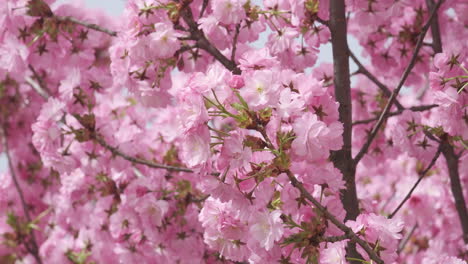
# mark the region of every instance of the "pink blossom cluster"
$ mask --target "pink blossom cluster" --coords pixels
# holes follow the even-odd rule
[[[463,264],[468,258],[468,222],[464,222],[468,197],[468,55],[467,6],[464,0],[431,1],[343,0],[348,16],[348,34],[357,39],[364,50],[354,59],[359,69],[351,76],[350,109],[340,107],[336,67],[331,63],[318,63],[319,49],[334,40],[333,15],[329,10],[334,0],[129,0],[121,17],[113,19],[77,4],[61,4],[51,0],[6,0],[0,7],[0,136],[7,167],[0,175],[0,263],[69,263],[80,264],[103,263],[433,263]],[[353,217],[343,192],[354,187],[358,213]],[[392,100],[390,96],[408,67],[402,92]],[[355,160],[340,160],[341,151],[349,152]],[[344,111],[352,114],[352,120],[343,120]],[[344,175],[353,171],[353,182]],[[368,63],[361,64],[357,58],[367,58]],[[351,164],[342,171],[340,163]]]

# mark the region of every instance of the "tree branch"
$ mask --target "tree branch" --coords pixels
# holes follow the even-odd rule
[[[415,48],[411,59],[409,64],[406,68],[397,86],[393,91],[386,105],[377,122],[373,128],[366,142],[361,149],[354,159],[354,163],[358,164],[359,162],[367,152],[372,142],[376,136],[388,113],[393,105],[395,101],[396,97],[403,86],[407,78],[411,72],[416,62],[418,55],[423,43],[423,40],[429,28],[433,18],[439,8],[444,1],[445,0],[439,0],[436,6],[432,9],[430,16],[428,20],[422,29],[420,34]]]
[[[329,9],[330,13],[328,24],[331,34],[331,40],[333,56],[335,100],[339,103],[339,120],[343,125],[343,146],[340,150],[331,152],[331,159],[337,169],[339,169],[347,187],[341,191],[340,195],[341,201],[346,212],[345,220],[354,219],[360,214],[357,196],[355,177],[356,168],[353,162],[351,150],[352,140],[352,106],[350,82],[349,57],[349,49],[347,41],[347,29],[346,8],[344,0],[331,0]],[[347,257],[355,259],[362,259],[362,256],[357,252],[355,241],[351,240],[347,246]],[[358,263],[355,260],[350,263]]]
[[[122,157],[122,158],[133,163],[140,164],[147,166],[151,168],[161,169],[165,169],[169,171],[180,172],[186,172],[191,173],[195,172],[191,169],[182,167],[173,166],[162,164],[156,163],[151,161],[130,156],[121,151],[116,147],[114,147],[109,144],[101,137],[96,134],[97,133],[92,132],[91,134],[91,138],[93,139],[100,145],[111,152],[113,155]]]
[[[437,12],[432,20],[431,27],[432,42],[431,47],[432,47],[434,52],[437,53],[441,53],[442,51],[442,43],[440,33],[438,17]],[[426,4],[429,10],[433,9],[435,4],[433,0],[426,0]]]
[[[235,74],[240,74],[241,70],[237,67],[236,63],[232,61],[225,56],[207,39],[202,30],[199,29],[197,23],[193,20],[193,15],[190,9],[186,7],[180,12],[181,16],[187,24],[189,26],[189,30],[193,39],[196,40],[196,45],[207,52],[211,55],[217,60],[226,68]]]
[[[403,110],[409,110],[415,112],[419,112],[426,111],[439,106],[440,105],[434,104],[430,104],[432,105],[424,105],[411,107],[407,109],[404,109],[393,112],[391,112],[386,115],[386,117],[396,116],[401,114],[405,111]],[[375,118],[366,119],[353,122],[353,126],[355,125],[366,124],[370,123],[374,121],[378,120],[379,117],[375,117]]]
[[[347,226],[340,221],[333,215],[314,198],[296,178],[291,171],[287,170],[286,173],[293,186],[298,189],[301,193],[301,195],[311,202],[316,208],[322,212],[327,219],[328,219],[336,226],[345,233],[345,235],[349,238],[354,242],[358,244],[365,250],[372,260],[379,264],[384,264],[383,260],[374,252],[367,242],[358,237],[352,230],[352,229]]]
[[[66,16],[56,16],[55,19],[56,17],[58,21],[67,22],[72,22],[72,23],[80,25],[93,30],[105,33],[113,37],[116,37],[118,32],[107,29],[96,24],[85,22],[72,17]]]
[[[468,244],[468,213],[466,205],[463,194],[463,190],[461,185],[458,165],[459,159],[455,153],[453,146],[448,143],[443,141],[440,146],[442,153],[445,157],[449,174],[452,194],[454,198],[456,210],[457,210],[463,233],[463,239],[466,244]]]
[[[439,147],[435,155],[425,170],[421,172],[419,177],[415,184],[412,187],[405,197],[400,203],[397,207],[388,217],[389,219],[393,218],[396,214],[411,196],[414,191],[422,180],[433,166],[439,157],[441,153],[441,148]]]
[[[30,223],[32,222],[31,217],[29,213],[28,206],[25,199],[23,191],[16,175],[15,170],[10,153],[9,149],[8,136],[6,132],[5,125],[3,125],[0,132],[3,139],[3,144],[4,152],[6,156],[10,172],[11,177],[15,186],[17,192],[20,199],[21,205],[27,222]],[[31,245],[28,245],[28,242],[25,242],[25,246],[29,252],[35,259],[38,264],[42,264],[42,261],[39,255],[38,250],[38,245],[35,237],[34,230],[31,230],[30,239]]]
[[[236,25],[235,32],[233,40],[233,44],[231,56],[231,60],[234,64],[235,62],[235,58],[237,46],[238,37],[240,32],[240,28],[241,24],[239,23]]]
[[[355,62],[358,67],[357,73],[361,73],[363,74],[376,85],[383,92],[384,96],[388,98],[391,96],[391,92],[389,88],[382,83],[371,73],[366,69],[358,59],[352,52],[353,51],[349,50],[349,54],[353,61]],[[399,110],[405,109],[404,108],[399,102],[396,98],[395,100],[395,104]]]

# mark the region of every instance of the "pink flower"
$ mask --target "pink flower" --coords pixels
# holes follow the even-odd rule
[[[245,84],[243,77],[238,75],[232,75],[230,81],[229,79],[228,84],[231,88],[235,89],[239,89],[242,88]]]
[[[181,35],[174,30],[171,24],[167,23],[156,23],[154,26],[155,32],[150,34],[149,37],[150,38],[149,47],[151,51],[150,53],[158,58],[167,58],[173,56],[176,50],[180,48],[180,43],[177,38]]]
[[[158,200],[153,196],[155,195],[150,193],[136,199],[135,210],[139,215],[142,221],[142,224],[149,228],[154,228],[154,226],[160,226],[163,218],[167,212],[169,208],[168,202],[163,200]]]
[[[210,135],[208,129],[205,125],[201,125],[196,128],[192,130],[185,136],[183,140],[181,152],[182,160],[186,163],[188,167],[194,167],[201,164],[205,162],[209,159],[211,153],[210,150]]]
[[[345,248],[347,243],[346,241],[341,241],[339,242],[331,243],[327,243],[325,248],[321,251],[320,256],[320,263],[325,264],[346,264],[346,252]]]
[[[224,143],[221,150],[221,155],[220,155],[218,164],[219,164],[223,167],[227,167],[228,164],[231,169],[245,168],[249,168],[249,163],[252,156],[252,151],[250,147],[243,147],[243,138],[241,134],[234,132],[228,137],[224,138]]]
[[[277,101],[279,94],[279,82],[277,79],[277,75],[275,75],[273,71],[269,70],[264,70],[260,71],[256,71],[250,76],[245,78],[245,86],[240,91],[241,96],[244,98],[252,109],[257,110],[265,107],[272,104]]]
[[[309,112],[304,114],[301,118],[298,118],[293,125],[294,131],[296,134],[297,138],[293,141],[292,146],[296,154],[303,157],[308,160],[313,161],[327,158],[330,150],[339,150],[343,144],[341,135],[343,131],[343,127],[341,123],[335,122],[328,126],[323,122],[318,120],[316,115]]]
[[[238,23],[246,17],[245,12],[243,6],[247,0],[218,0],[212,4],[213,14],[219,21],[225,24],[234,24]]]
[[[251,240],[255,241],[261,244],[259,245],[267,250],[270,250],[273,246],[275,241],[277,241],[282,238],[283,232],[283,226],[281,218],[281,211],[277,210],[270,213],[266,211],[260,213],[254,214],[251,218],[249,222],[252,224],[250,228],[251,235]]]

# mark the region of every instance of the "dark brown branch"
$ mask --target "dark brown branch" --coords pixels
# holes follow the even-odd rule
[[[235,58],[237,46],[238,37],[240,32],[240,23],[239,23],[236,25],[235,32],[233,40],[233,44],[231,56],[231,61],[235,63]]]
[[[442,153],[445,157],[449,174],[452,194],[454,198],[455,202],[455,206],[458,214],[462,229],[463,233],[463,239],[466,245],[468,242],[468,213],[465,200],[463,194],[463,189],[461,185],[458,165],[459,159],[455,153],[453,146],[446,142],[442,142],[440,146]]]
[[[6,156],[11,177],[15,186],[16,191],[17,191],[24,214],[25,218],[28,223],[32,223],[32,219],[29,213],[28,206],[25,199],[24,194],[17,177],[10,153],[8,140],[8,136],[4,124],[1,128],[1,135],[3,138],[3,144],[4,152]],[[37,263],[42,264],[42,261],[39,255],[38,248],[39,248],[35,237],[34,230],[30,230],[30,246],[26,240],[25,246],[30,254],[34,257]]]
[[[301,195],[311,202],[319,211],[336,226],[345,233],[345,235],[349,238],[354,242],[358,244],[365,250],[372,260],[379,264],[384,264],[383,260],[374,252],[367,242],[358,237],[350,228],[340,221],[333,215],[314,198],[296,178],[291,171],[287,170],[286,173],[293,186],[298,189],[301,193]]]
[[[410,231],[406,236],[400,243],[398,247],[397,251],[398,255],[405,247],[407,243],[410,239],[416,229],[417,229],[418,225],[417,222],[412,228]]]
[[[340,236],[334,236],[324,237],[320,238],[320,242],[328,242],[332,243],[342,241],[350,238],[346,235],[342,235]]]
[[[393,218],[396,214],[411,196],[414,191],[422,180],[433,166],[439,157],[441,153],[441,149],[439,148],[431,161],[424,171],[421,172],[419,177],[415,184],[412,187],[405,197],[400,203],[397,207],[388,217],[389,219]]]
[[[391,92],[389,88],[378,80],[375,76],[366,69],[358,59],[352,52],[350,49],[349,54],[351,58],[356,64],[358,67],[357,73],[361,73],[363,74],[376,85],[381,90],[385,97],[389,98],[391,96]],[[395,99],[395,104],[399,110],[401,110],[405,108],[400,104],[398,100]]]
[[[430,16],[428,20],[422,29],[420,34],[415,48],[412,57],[401,78],[397,86],[393,91],[386,105],[377,122],[373,128],[367,140],[359,152],[354,159],[354,163],[358,164],[359,162],[367,152],[372,142],[376,136],[385,119],[387,115],[394,103],[397,96],[416,63],[418,55],[423,43],[423,40],[429,28],[433,18],[439,8],[444,1],[445,0],[439,0],[436,6],[432,9]]]
[[[209,0],[203,0],[202,7],[199,18],[203,17],[205,11],[208,5]]]
[[[419,112],[426,111],[439,106],[440,105],[434,104],[430,105],[426,105],[418,106],[411,107],[406,110],[409,110],[415,112]],[[366,124],[370,123],[374,121],[378,120],[379,117],[375,117],[375,118],[360,120],[353,122],[353,126],[355,125]],[[387,117],[396,116],[401,114],[407,109],[403,109],[397,111],[388,113],[386,116]]]
[[[442,51],[442,44],[440,32],[438,17],[437,12],[432,20],[431,27],[432,42],[431,46],[434,52],[437,53],[441,53]],[[426,0],[426,4],[429,10],[433,9],[435,4],[433,0]]]
[[[103,138],[99,136],[92,132],[91,136],[98,144],[110,151],[113,155],[122,157],[122,158],[133,163],[140,164],[147,166],[151,168],[161,169],[165,169],[169,171],[182,172],[186,172],[193,173],[194,171],[188,168],[173,166],[162,164],[157,163],[147,160],[130,156],[121,151],[116,147],[114,147],[108,144]]]
[[[345,220],[355,220],[359,213],[359,203],[357,197],[355,178],[356,167],[353,162],[351,150],[352,142],[352,106],[350,82],[349,57],[349,49],[347,41],[347,27],[346,8],[344,0],[331,0],[329,9],[330,13],[330,17],[328,24],[331,34],[331,40],[333,56],[334,78],[334,86],[335,98],[339,105],[339,120],[343,125],[343,146],[340,150],[331,152],[331,159],[335,167],[341,171],[344,180],[347,187],[342,190],[340,195],[341,201],[346,212]],[[358,259],[363,259],[356,249],[355,241],[351,240],[347,246],[347,257]],[[358,263],[355,260],[350,263]]]
[[[107,29],[96,24],[85,22],[72,17],[66,16],[67,17],[56,16],[56,17],[59,21],[66,22],[72,22],[72,23],[80,25],[93,30],[105,33],[113,37],[116,37],[118,32]]]
[[[196,46],[206,51],[222,64],[226,68],[235,74],[240,74],[241,70],[237,67],[236,63],[232,61],[225,56],[207,39],[202,30],[199,29],[197,23],[194,21],[192,12],[191,12],[190,8],[184,8],[181,12],[181,16],[187,24],[189,26],[189,30],[193,39],[196,40]]]

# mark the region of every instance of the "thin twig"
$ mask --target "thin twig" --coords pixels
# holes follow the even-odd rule
[[[11,177],[13,181],[17,192],[19,196],[23,211],[26,219],[28,223],[32,223],[31,217],[29,213],[28,206],[25,199],[24,194],[17,177],[10,153],[8,140],[8,136],[6,132],[5,125],[1,126],[1,135],[3,138],[3,144],[4,152],[6,156],[10,172]],[[32,249],[25,241],[25,246],[31,255],[35,258],[37,263],[42,264],[42,261],[39,255],[38,250],[38,245],[35,237],[34,230],[31,230],[31,243]]]
[[[49,96],[49,94],[35,81],[28,76],[26,76],[25,79],[26,82],[42,97],[46,100],[48,100]]]
[[[428,105],[416,106],[408,108],[407,110],[409,110],[413,112],[419,112],[426,111],[439,106],[440,105],[434,104],[430,104],[432,105]],[[353,122],[353,126],[355,125],[366,124],[370,123],[374,121],[378,120],[379,117],[375,117],[375,118],[360,120]],[[401,114],[407,109],[402,109],[397,111],[388,113],[386,116],[387,117],[396,116]]]
[[[235,63],[235,58],[237,46],[238,37],[240,32],[240,23],[239,23],[236,25],[235,32],[233,40],[233,44],[231,56],[231,61]]]
[[[396,214],[411,196],[414,191],[422,180],[433,166],[439,157],[441,153],[441,148],[439,147],[435,155],[425,170],[421,172],[419,177],[418,179],[404,198],[397,207],[388,217],[389,219],[393,218]]]
[[[315,16],[315,20],[322,24],[326,26],[329,26],[329,21],[327,21],[317,16],[316,18]]]
[[[91,136],[98,144],[107,149],[114,155],[119,156],[130,162],[144,165],[150,167],[150,168],[165,169],[169,171],[194,173],[195,172],[191,169],[182,167],[173,166],[162,164],[157,163],[147,160],[134,157],[128,155],[121,151],[116,147],[114,147],[107,143],[103,138],[99,136],[92,132]]]
[[[43,79],[37,72],[34,67],[30,64],[28,66],[32,73],[33,73],[33,77],[37,80],[40,86],[43,90],[49,94],[50,94],[50,91],[45,83]]]
[[[394,103],[397,96],[416,63],[418,55],[423,43],[423,40],[430,26],[431,22],[444,0],[439,0],[436,6],[432,9],[431,14],[428,20],[422,29],[420,34],[415,48],[411,59],[409,64],[406,68],[396,88],[392,93],[386,105],[377,122],[373,128],[367,140],[359,152],[354,159],[354,163],[358,164],[359,162],[367,152],[372,142],[376,136],[385,119],[387,115]]]
[[[301,191],[301,195],[311,202],[314,206],[322,212],[326,218],[327,218],[336,226],[345,233],[345,235],[349,238],[354,242],[358,244],[365,250],[372,260],[379,264],[384,264],[383,260],[374,252],[367,242],[358,237],[358,235],[354,233],[352,229],[347,226],[340,221],[333,215],[314,198],[296,178],[291,171],[287,170],[286,173],[293,186]]]
[[[72,17],[66,16],[56,16],[56,17],[59,21],[66,22],[71,22],[85,27],[93,30],[105,33],[113,37],[115,37],[117,36],[117,32],[103,27],[96,24],[92,23],[85,22]]]
[[[399,245],[397,251],[398,255],[404,249],[407,243],[418,226],[417,222],[412,228],[405,238],[405,239],[402,240]]]
[[[357,73],[361,73],[363,74],[376,85],[383,92],[384,96],[388,98],[389,97],[391,96],[391,92],[389,88],[378,80],[373,74],[368,71],[353,53],[350,49],[349,54],[351,58],[355,63],[358,67]],[[399,110],[405,109],[404,108],[399,101],[395,99],[395,104]]]

